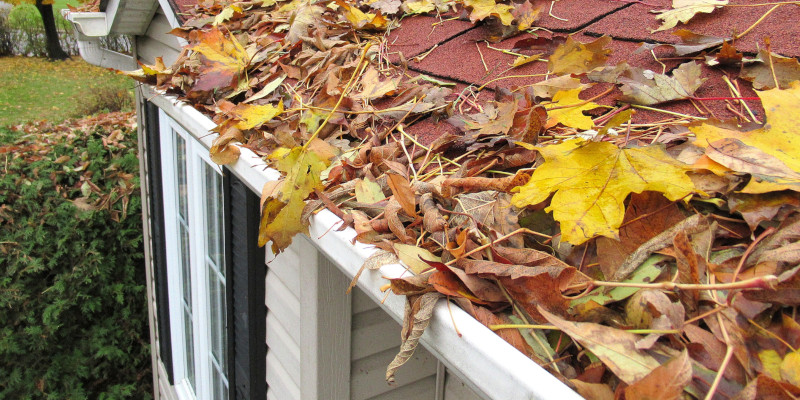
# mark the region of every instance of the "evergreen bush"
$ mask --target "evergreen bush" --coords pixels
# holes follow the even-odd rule
[[[0,249],[0,399],[95,399],[150,398],[152,394],[141,223],[136,136],[130,113],[102,116],[72,124],[27,126],[14,131],[0,128]]]

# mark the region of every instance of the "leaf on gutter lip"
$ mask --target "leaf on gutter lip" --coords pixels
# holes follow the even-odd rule
[[[439,299],[444,296],[437,292],[429,292],[415,298],[407,300],[403,324],[402,343],[398,353],[387,368],[386,373],[386,379],[388,383],[394,383],[397,370],[410,359],[419,343],[420,338],[430,323],[435,307]]]

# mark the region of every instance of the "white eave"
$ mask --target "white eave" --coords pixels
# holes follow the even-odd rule
[[[420,342],[472,389],[486,398],[508,400],[541,399],[576,400],[582,397],[462,310],[454,306],[449,307],[443,299],[437,305],[430,325]],[[331,228],[339,225],[342,221],[328,210],[323,210],[311,219],[310,240],[322,252],[350,279],[357,273],[366,258],[376,251],[374,247],[354,241],[356,233],[352,228],[339,232]],[[179,123],[208,148],[218,134],[208,134],[216,125],[207,117],[192,107],[143,85],[143,95]],[[401,277],[407,270],[402,264],[385,265],[377,271],[365,271],[358,280],[358,286],[382,307],[394,320],[402,321],[405,304],[405,298],[391,294],[387,297],[378,289],[387,282],[386,277]],[[248,149],[240,147],[241,154],[237,162],[229,166],[255,193],[260,193],[265,183],[279,179],[281,174],[267,167],[258,156]],[[460,337],[453,326],[454,322],[461,333]]]

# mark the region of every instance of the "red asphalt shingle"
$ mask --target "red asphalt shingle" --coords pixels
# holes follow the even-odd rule
[[[749,7],[722,7],[707,14],[699,13],[686,24],[679,23],[675,28],[665,31],[650,33],[662,24],[651,11],[669,9],[671,0],[648,0],[641,3],[637,2],[626,8],[605,17],[586,28],[585,33],[601,35],[605,34],[619,39],[639,41],[670,43],[680,43],[680,38],[671,33],[679,29],[687,29],[699,34],[722,37],[730,37],[735,33],[742,33],[768,12],[773,5]],[[763,38],[770,37],[773,52],[794,56],[800,55],[800,43],[797,39],[800,35],[800,7],[793,5],[783,5],[771,13],[752,30],[736,42],[735,47],[741,52],[756,53],[759,46],[764,47]],[[753,0],[730,0],[731,5],[753,5]]]

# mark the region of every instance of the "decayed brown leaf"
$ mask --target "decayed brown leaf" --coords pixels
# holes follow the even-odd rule
[[[689,397],[755,397],[796,395],[800,329],[790,308],[800,304],[800,269],[797,124],[796,60],[782,59],[765,50],[753,61],[735,49],[742,42],[678,31],[682,43],[644,45],[657,58],[665,49],[679,56],[700,53],[695,60],[676,67],[667,57],[661,74],[624,64],[606,66],[612,39],[606,36],[589,43],[544,34],[515,41],[512,49],[520,69],[534,67],[538,57],[547,58],[550,76],[516,88],[497,87],[493,101],[485,102],[468,89],[453,91],[441,76],[410,76],[404,59],[392,64],[385,35],[400,22],[401,14],[444,13],[460,8],[474,21],[485,20],[489,39],[502,39],[529,28],[549,1],[382,0],[363,3],[316,4],[268,1],[244,4],[197,4],[188,23],[177,31],[191,46],[171,68],[158,61],[133,76],[172,92],[213,116],[218,125],[210,157],[219,164],[235,162],[243,145],[261,156],[284,177],[263,187],[261,242],[280,252],[322,204],[355,227],[356,239],[385,251],[364,263],[368,270],[400,261],[412,271],[390,281],[391,291],[408,297],[401,352],[387,371],[387,379],[410,357],[430,319],[437,299],[445,295],[536,362],[572,381],[579,393],[600,398]],[[724,101],[738,120],[721,125],[712,120],[690,125],[664,103],[684,101],[705,108],[711,101]],[[731,98],[694,98],[706,75],[697,62],[705,57],[705,67],[725,65]],[[677,24],[700,12],[714,12],[724,1],[679,0],[661,16],[666,24]],[[742,132],[762,117],[741,91],[740,71],[757,86],[781,88],[761,92],[767,125]],[[604,95],[585,102],[577,96],[590,86],[585,79],[617,85],[626,104],[612,105]],[[649,112],[665,111],[657,123],[641,123],[631,109],[641,105]],[[451,124],[452,131],[440,136],[418,126]]]

